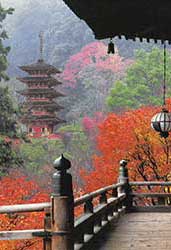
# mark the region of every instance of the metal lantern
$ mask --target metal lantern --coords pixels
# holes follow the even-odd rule
[[[163,66],[164,66],[163,70],[164,68],[163,74],[164,72],[163,79],[163,108],[161,112],[154,115],[151,121],[151,126],[155,131],[159,132],[161,137],[167,138],[169,135],[169,131],[171,131],[171,115],[165,107],[166,103],[166,44],[164,41],[164,58],[163,56],[164,61]]]
[[[171,131],[171,113],[168,112],[168,110],[163,108],[161,112],[156,114],[157,115],[154,115],[151,121],[151,126],[155,131],[159,132],[161,137],[167,138],[169,135],[169,131]]]

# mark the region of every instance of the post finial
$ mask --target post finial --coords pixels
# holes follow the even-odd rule
[[[65,158],[63,154],[60,156],[60,157],[55,160],[53,164],[54,168],[58,170],[59,171],[66,171],[66,170],[71,168],[71,162],[67,159]]]
[[[120,166],[121,166],[125,167],[128,163],[128,161],[124,159],[120,161]]]

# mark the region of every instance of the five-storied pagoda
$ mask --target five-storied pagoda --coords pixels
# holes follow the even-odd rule
[[[45,63],[43,59],[43,35],[44,34],[40,33],[40,59],[36,63],[25,66],[20,66],[20,69],[28,73],[28,77],[18,78],[23,83],[27,84],[28,88],[22,91],[19,91],[20,94],[26,97],[26,100],[24,104],[24,113],[21,122],[26,125],[27,129],[29,135],[35,137],[40,137],[45,136],[49,137],[53,134],[54,126],[64,121],[57,117],[57,113],[62,107],[56,103],[55,99],[64,95],[56,90],[55,87],[62,83],[52,76],[61,73],[58,69],[51,65]]]

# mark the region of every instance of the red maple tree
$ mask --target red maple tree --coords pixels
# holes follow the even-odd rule
[[[82,50],[78,53],[70,57],[61,76],[64,83],[65,87],[69,87],[76,88],[77,84],[77,81],[80,77],[80,72],[87,67],[91,66],[97,70],[95,71],[104,71],[108,70],[116,74],[123,74],[128,65],[133,61],[127,59],[125,60],[119,55],[117,49],[115,55],[111,56],[107,54],[107,45],[102,42],[97,41],[89,44],[82,48]]]
[[[120,114],[111,113],[106,118],[99,126],[99,133],[97,137],[97,148],[99,152],[98,154],[94,155],[94,167],[93,171],[89,172],[81,169],[81,175],[84,180],[85,186],[85,190],[89,192],[98,188],[117,182],[119,165],[119,161],[126,158],[129,162],[128,166],[129,170],[129,175],[131,180],[141,180],[145,181],[152,180],[166,180],[167,174],[171,172],[171,154],[170,156],[171,140],[169,137],[167,139],[161,138],[159,134],[152,129],[150,125],[151,119],[154,114],[161,111],[161,108],[149,107],[143,107],[137,110],[130,111]]]
[[[29,179],[25,176],[23,176],[17,171],[12,172],[10,176],[3,177],[1,178],[0,193],[0,205],[28,204],[35,203],[47,202],[49,199],[49,194],[44,190],[34,181]],[[0,214],[0,230],[3,231],[19,230],[32,229],[38,229],[43,228],[43,224],[44,212],[34,212],[32,213],[6,214]],[[43,249],[42,240],[38,239],[31,240],[30,239],[26,240],[22,240],[0,241],[0,249],[7,250],[38,250]]]

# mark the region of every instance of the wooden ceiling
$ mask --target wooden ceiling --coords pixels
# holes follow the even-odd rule
[[[126,39],[133,39],[138,38],[142,41],[143,38],[147,39],[148,42],[151,39],[164,41],[167,40],[171,43],[171,0],[105,0],[64,0],[64,1],[78,17],[82,19],[87,23],[94,33],[96,38],[99,39],[111,38],[117,36],[125,36]]]

